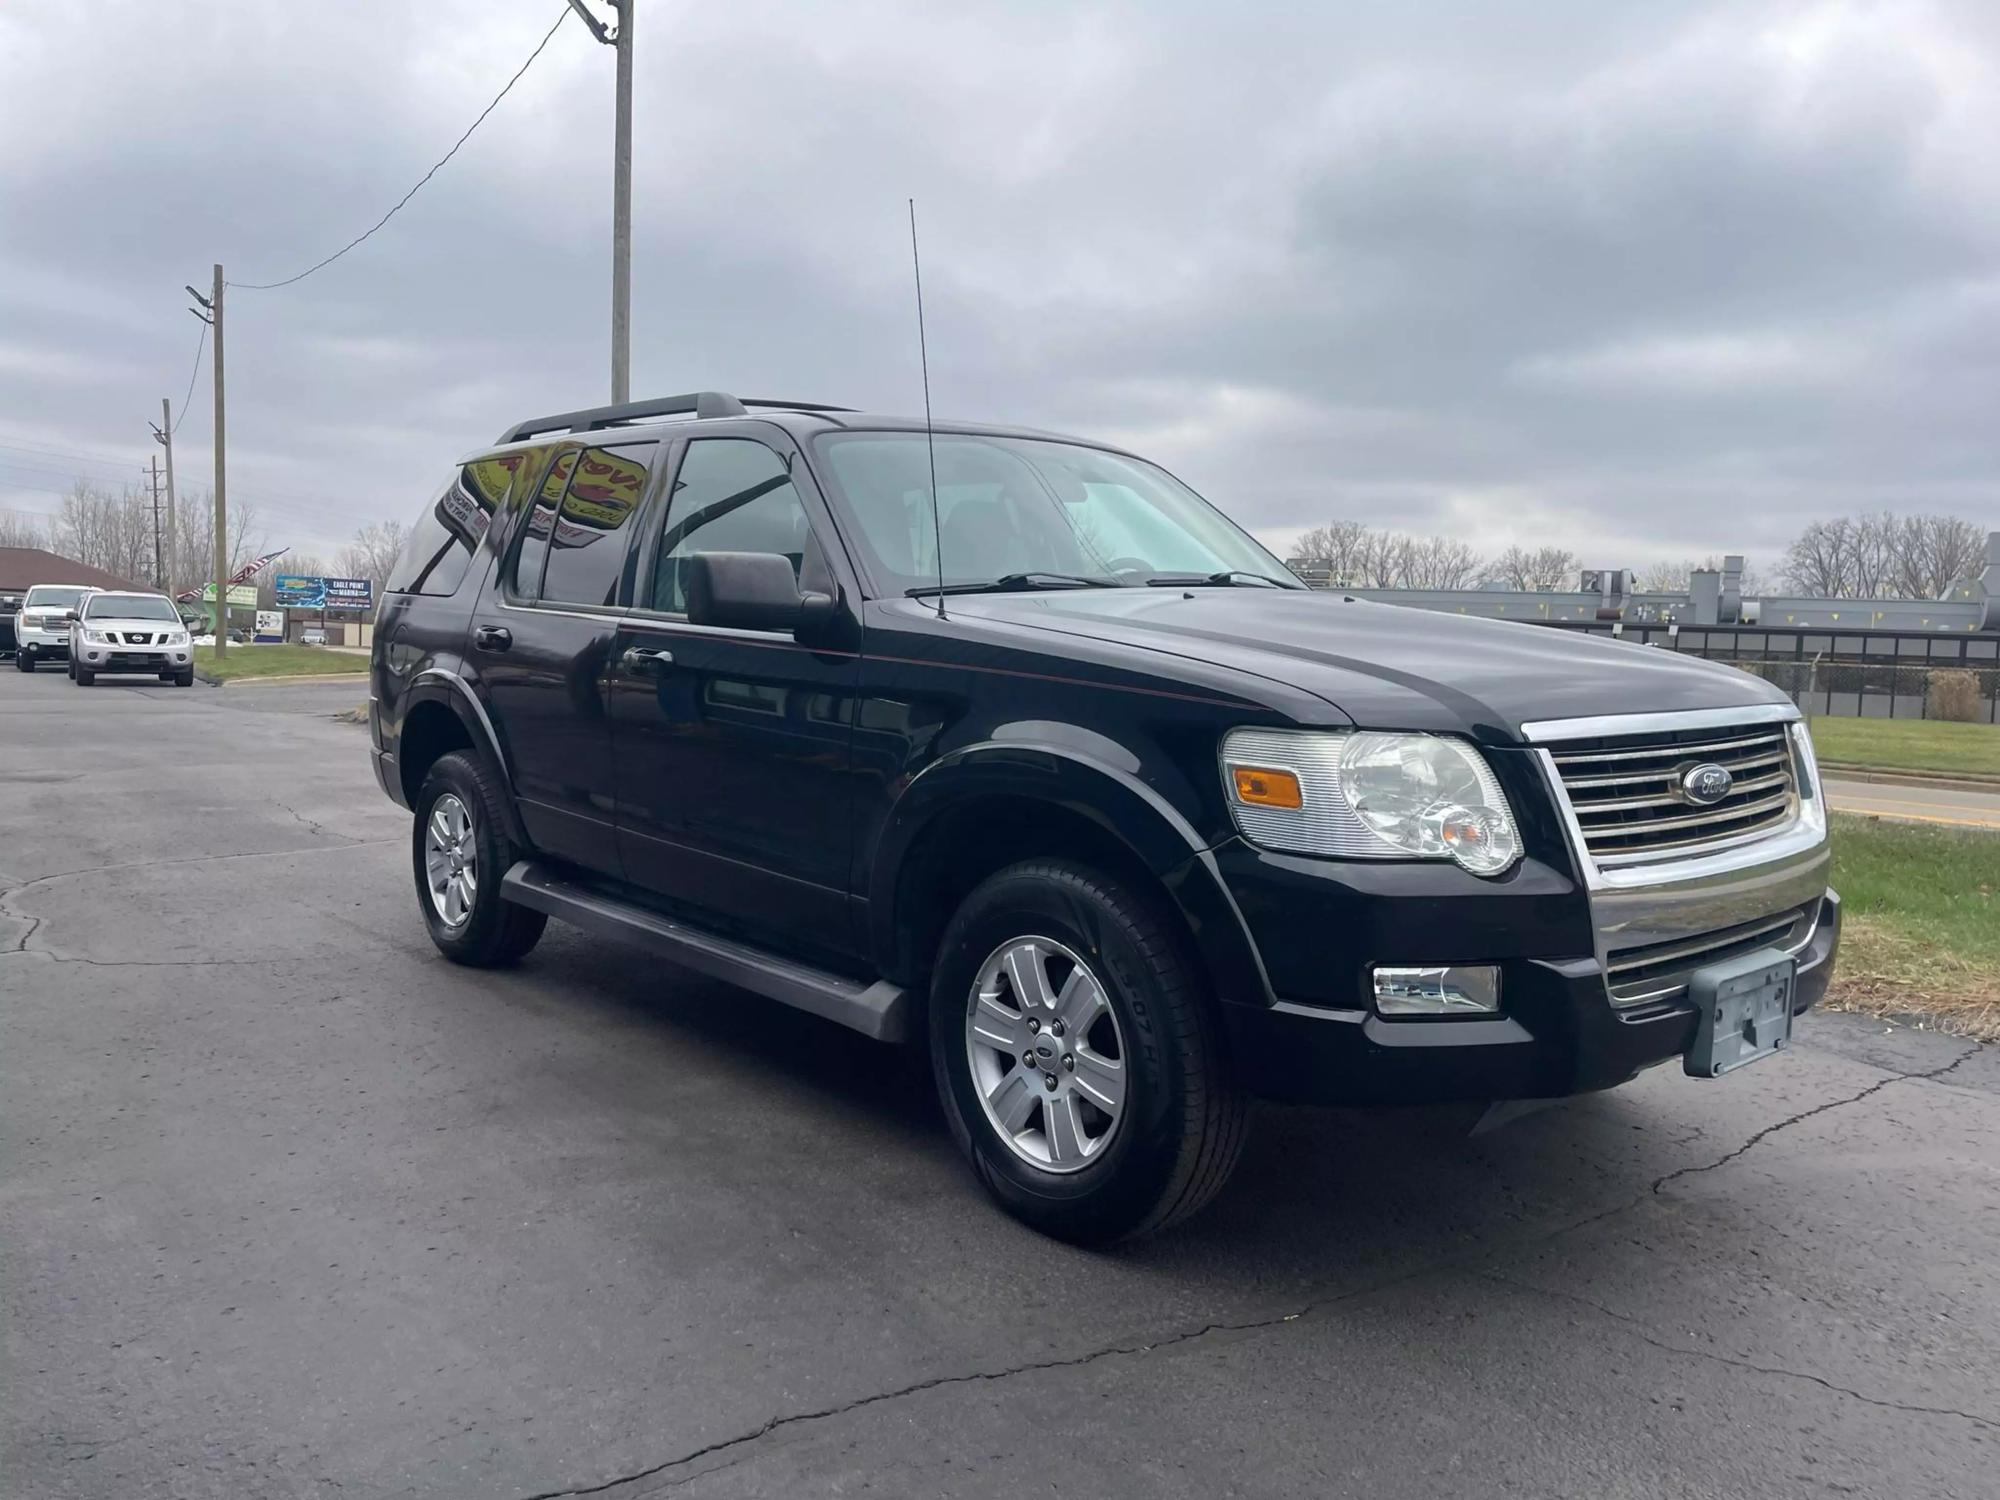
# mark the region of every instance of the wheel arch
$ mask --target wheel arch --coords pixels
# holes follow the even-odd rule
[[[414,807],[425,777],[440,756],[465,748],[481,755],[499,775],[505,795],[502,800],[508,835],[521,847],[529,846],[514,799],[510,768],[488,716],[468,685],[457,674],[435,667],[419,675],[404,696],[396,740],[396,768],[407,806]]]
[[[1067,747],[990,741],[945,756],[915,778],[896,803],[877,848],[867,886],[871,948],[886,975],[919,991],[949,916],[980,881],[1011,864],[1034,857],[1068,857],[1097,866],[1155,896],[1173,919],[1217,998],[1235,1003],[1269,1004],[1270,988],[1245,925],[1204,841],[1180,813],[1135,775]]]

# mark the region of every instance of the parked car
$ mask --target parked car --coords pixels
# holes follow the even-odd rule
[[[146,673],[187,688],[194,683],[191,640],[172,601],[162,594],[97,590],[85,602],[70,622],[69,674],[79,686],[89,686],[103,673]]]
[[[322,647],[326,645],[326,635],[324,629],[314,627],[302,630],[300,637],[300,645]]]
[[[24,596],[15,620],[15,663],[18,671],[31,673],[43,662],[67,661],[70,637],[69,618],[91,596],[100,591],[92,586],[41,584],[32,586]]]
[[[1250,1095],[1347,1106],[1539,1098],[1607,1088],[1671,1060],[1704,1078],[1775,1053],[1828,984],[1841,925],[1810,738],[1789,701],[1748,673],[1606,640],[1357,601],[1305,588],[1264,548],[1160,467],[1112,445],[995,427],[920,422],[708,393],[525,421],[461,464],[424,512],[382,596],[372,656],[374,767],[386,794],[415,812],[410,853],[419,909],[438,950],[464,965],[518,961],[554,916],[883,1039],[926,1046],[950,1131],[992,1197],[1033,1226],[1076,1242],[1103,1242],[1179,1220],[1213,1197],[1238,1159]]]

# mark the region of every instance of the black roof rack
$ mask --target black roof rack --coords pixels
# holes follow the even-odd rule
[[[577,433],[598,431],[658,417],[693,414],[698,420],[747,415],[750,407],[785,409],[811,413],[846,412],[853,408],[813,403],[780,400],[740,399],[725,392],[705,391],[634,402],[583,409],[535,418],[511,426],[497,440],[504,443],[555,432]]]

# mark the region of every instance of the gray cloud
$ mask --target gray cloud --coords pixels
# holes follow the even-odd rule
[[[1861,507],[1947,508],[2000,524],[2000,21],[1986,4],[1444,4],[1380,7],[880,3],[648,8],[640,23],[634,388],[713,386],[911,411],[918,403],[903,198],[919,198],[939,410],[1117,436],[1161,458],[1273,541],[1335,515],[1462,532],[1483,547],[1558,539],[1614,564],[1740,548],[1768,557],[1813,516]],[[248,7],[15,0],[0,25],[0,445],[0,506],[46,508],[72,452],[137,464],[161,393],[181,396],[196,331],[179,289],[219,257],[243,281],[290,275],[371,222],[457,134],[555,17],[556,3]],[[605,389],[609,56],[571,24],[463,152],[374,241],[294,289],[231,295],[231,492],[258,503],[271,539],[329,552],[361,521],[406,516],[451,457],[523,414],[592,401]],[[205,381],[181,440],[190,478],[207,463]]]

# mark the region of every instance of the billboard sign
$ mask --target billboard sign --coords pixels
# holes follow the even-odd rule
[[[281,642],[284,635],[284,614],[280,611],[258,609],[255,615],[255,639],[259,642]]]
[[[293,609],[366,612],[373,608],[373,585],[370,579],[337,578],[314,575],[280,575],[273,576],[274,601],[280,608]]]

